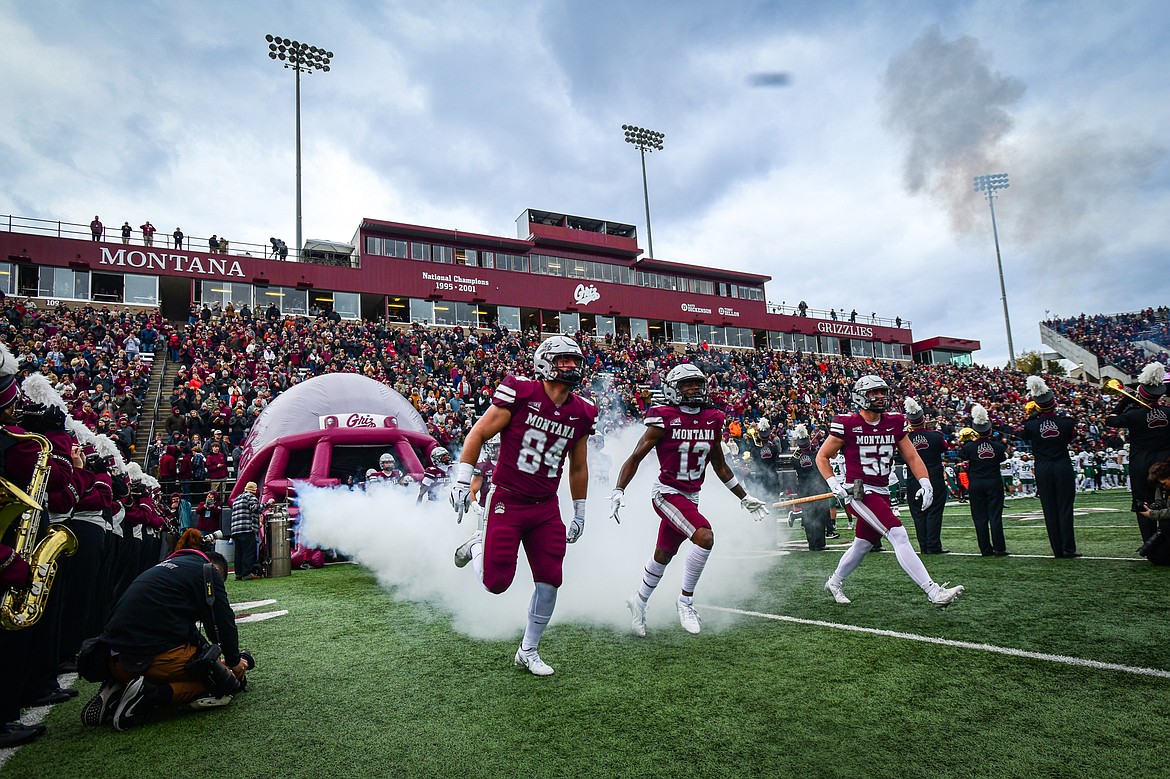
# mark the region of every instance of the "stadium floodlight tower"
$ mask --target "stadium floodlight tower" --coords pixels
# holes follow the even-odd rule
[[[1008,174],[1002,173],[974,177],[974,190],[984,192],[989,203],[997,260],[999,278],[1009,353],[1009,367],[1014,370],[1016,366],[1008,305],[994,208],[994,200],[996,196],[996,191],[1009,187]]]
[[[333,52],[303,42],[266,34],[266,40],[269,45],[269,58],[283,62],[283,68],[295,70],[295,143],[296,165],[296,251],[298,259],[303,245],[302,234],[302,202],[300,88],[300,77],[302,72],[311,73],[317,70],[329,72]]]
[[[631,125],[623,125],[622,128],[625,133],[625,141],[632,144],[640,151],[647,225],[648,249],[648,257],[654,258],[646,172],[645,155],[656,150],[663,150],[664,133],[659,132]]]

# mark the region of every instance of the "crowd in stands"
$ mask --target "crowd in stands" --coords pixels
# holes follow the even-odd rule
[[[1170,308],[1164,306],[1157,308],[1148,308],[1140,312],[1110,315],[1100,314],[1048,320],[1042,324],[1064,336],[1093,354],[1104,364],[1113,365],[1131,376],[1136,377],[1144,365],[1155,359],[1164,363],[1170,360],[1170,352],[1164,351],[1153,355],[1133,342],[1150,341],[1170,350]]]
[[[129,460],[149,385],[150,362],[141,356],[165,348],[169,360],[180,364],[174,379],[163,388],[154,441],[137,459],[162,482],[165,493],[180,490],[193,508],[231,484],[243,439],[269,402],[285,390],[310,377],[327,372],[359,372],[393,388],[411,401],[438,442],[457,452],[467,432],[489,404],[493,388],[509,372],[527,365],[540,336],[536,331],[513,332],[498,327],[482,330],[344,320],[336,316],[282,316],[274,306],[254,312],[247,306],[193,306],[188,321],[175,327],[156,314],[89,307],[41,309],[10,299],[3,304],[2,335],[17,354],[26,355],[25,371],[43,370],[65,398],[76,418],[98,431],[112,433]],[[646,407],[658,401],[662,378],[681,359],[697,363],[710,378],[710,395],[728,414],[727,438],[752,437],[758,432],[787,449],[787,430],[799,422],[807,425],[815,440],[821,439],[833,414],[849,410],[852,381],[864,373],[880,372],[898,397],[915,396],[942,431],[954,440],[976,401],[986,406],[995,429],[1018,447],[1013,435],[1025,418],[1024,374],[978,366],[922,365],[791,352],[707,348],[704,344],[681,346],[618,334],[597,341],[577,333],[588,362],[589,383],[581,391],[600,404],[603,434],[639,419]],[[1122,438],[1103,423],[1112,402],[1094,386],[1052,381],[1067,412],[1080,422],[1078,448],[1089,451],[1122,446]]]

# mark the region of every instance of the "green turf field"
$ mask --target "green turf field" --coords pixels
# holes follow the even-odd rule
[[[358,565],[336,565],[286,578],[228,585],[233,600],[276,599],[251,611],[288,609],[289,615],[239,626],[243,642],[259,659],[248,689],[227,709],[166,714],[128,733],[83,728],[78,711],[97,686],[81,682],[82,697],[51,710],[48,735],[17,752],[0,770],[0,777],[582,777],[838,777],[1161,777],[1159,741],[1170,721],[1170,657],[1165,606],[1167,574],[1133,555],[1139,541],[1123,490],[1078,497],[1078,540],[1086,559],[1051,560],[1036,500],[1010,500],[1005,513],[1011,558],[980,558],[977,551],[966,505],[947,507],[943,544],[957,554],[924,558],[935,580],[964,583],[967,594],[947,611],[931,608],[888,553],[869,558],[846,583],[853,604],[840,607],[820,589],[839,558],[839,552],[718,549],[726,562],[740,555],[775,554],[775,565],[736,602],[700,602],[704,632],[692,638],[674,623],[655,624],[646,640],[615,630],[554,621],[540,649],[557,674],[540,680],[510,667],[517,639],[477,642],[453,630],[448,614],[425,603],[399,602]],[[669,609],[670,593],[660,593],[652,606]]]

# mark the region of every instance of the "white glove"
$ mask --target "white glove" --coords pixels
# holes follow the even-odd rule
[[[929,478],[923,478],[919,480],[921,488],[915,497],[921,499],[921,509],[925,510],[929,508],[933,501],[933,488]]]
[[[465,513],[470,507],[470,485],[474,472],[474,466],[469,463],[460,462],[456,467],[456,480],[450,494],[450,502],[457,516],[457,523],[461,523]]]
[[[844,504],[851,502],[851,496],[849,490],[842,485],[835,476],[830,476],[825,480],[831,492]]]
[[[765,502],[748,494],[741,499],[741,508],[752,514],[753,518],[757,521],[762,521],[764,517],[768,515],[770,511]]]
[[[583,535],[585,524],[585,509],[586,501],[583,499],[573,500],[574,508],[574,517],[567,531],[567,543],[574,543]]]
[[[619,516],[621,508],[625,505],[624,494],[624,490],[620,488],[615,488],[612,493],[610,498],[611,504],[611,517],[616,523],[620,524],[620,518]]]

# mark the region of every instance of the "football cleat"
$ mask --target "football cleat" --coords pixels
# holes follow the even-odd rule
[[[955,602],[964,593],[965,589],[961,584],[954,587],[948,587],[949,582],[935,587],[929,597],[932,604],[941,607],[945,607]]]
[[[472,551],[472,547],[477,543],[482,542],[482,535],[478,530],[462,545],[455,550],[454,557],[454,562],[457,568],[464,568],[471,560],[473,556]]]
[[[837,603],[842,604],[848,604],[852,602],[843,592],[840,584],[835,584],[831,579],[824,584],[824,589],[832,595]]]
[[[701,619],[698,613],[694,607],[693,603],[685,603],[679,599],[676,604],[680,622],[684,630],[693,635],[698,634],[701,629]]]
[[[627,605],[631,613],[631,627],[632,631],[636,636],[643,637],[647,636],[646,617],[646,605],[642,603],[635,594],[627,600]]]
[[[198,710],[223,707],[229,705],[233,699],[233,695],[216,696],[209,694],[205,694],[188,702],[187,707]]]
[[[534,675],[539,676],[550,676],[554,674],[554,669],[543,661],[535,649],[525,651],[522,647],[517,650],[514,660],[514,665],[518,668],[524,668]]]
[[[99,690],[84,706],[81,713],[82,724],[89,727],[94,727],[111,722],[113,718],[114,712],[123,692],[125,684],[115,679],[104,683]]]

